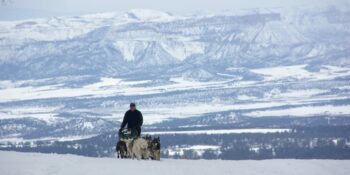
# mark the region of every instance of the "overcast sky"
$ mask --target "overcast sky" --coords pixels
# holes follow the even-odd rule
[[[253,8],[278,7],[305,6],[308,6],[324,4],[331,4],[337,6],[350,6],[350,0],[0,0],[1,1],[10,1],[10,3],[6,3],[0,8],[3,12],[0,15],[4,15],[5,9],[23,9],[39,11],[43,14],[45,13],[75,15],[87,13],[115,11],[126,11],[132,9],[150,9],[159,10],[177,13],[189,13],[195,11],[214,11]],[[5,13],[15,15],[17,12],[13,11]]]

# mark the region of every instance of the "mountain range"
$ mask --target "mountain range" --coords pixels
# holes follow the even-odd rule
[[[110,76],[129,76],[136,77],[141,74],[156,75],[161,74],[168,77],[179,75],[202,79],[226,78],[217,73],[226,73],[226,68],[235,67],[243,69],[306,64],[316,70],[322,65],[348,66],[349,44],[349,31],[350,15],[348,11],[341,11],[330,7],[322,11],[310,10],[297,13],[290,13],[278,9],[269,11],[254,11],[231,14],[224,14],[197,16],[175,16],[165,12],[149,10],[133,10],[123,13],[108,13],[71,17],[60,17],[9,22],[1,21],[0,66],[2,79],[27,79],[77,75]]]
[[[146,130],[169,129],[180,130],[186,128],[198,129],[218,127],[232,128],[248,126],[278,127],[283,125],[270,122],[266,125],[259,124],[261,117],[273,122],[275,118],[296,118],[290,124],[300,125],[300,121],[311,121],[304,119],[322,116],[327,118],[348,117],[350,113],[350,10],[339,9],[332,7],[313,9],[308,8],[288,9],[283,8],[265,9],[254,9],[216,13],[204,13],[193,15],[176,15],[166,12],[152,10],[136,9],[125,12],[117,12],[11,21],[0,21],[0,141],[5,144],[26,140],[65,140],[90,137],[117,130],[130,102],[136,102],[139,109],[144,113]]]

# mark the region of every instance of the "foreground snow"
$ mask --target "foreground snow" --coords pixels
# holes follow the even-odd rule
[[[252,175],[256,174],[263,175],[301,175],[305,174],[310,175],[329,175],[333,174],[342,175],[348,174],[350,170],[349,164],[350,160],[270,160],[256,161],[252,160],[242,161],[204,160],[163,160],[159,162],[155,161],[120,160],[113,158],[92,158],[69,155],[43,154],[35,153],[0,152],[0,168],[1,174],[11,175],[12,174],[21,175],[23,174],[28,175],[32,174],[39,175],[43,174],[47,175],[54,174],[61,175],[71,174],[69,175],[80,174],[88,175],[105,174],[103,175],[114,174],[142,175],[150,174],[155,175],[159,174],[164,175],[173,175],[189,174],[193,175],[197,174],[204,175],[221,174],[219,175],[227,174]]]

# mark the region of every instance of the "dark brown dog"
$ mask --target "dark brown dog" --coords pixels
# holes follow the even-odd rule
[[[120,159],[127,158],[128,158],[127,151],[127,147],[125,142],[120,140],[120,142],[119,140],[116,146],[117,158],[122,158]]]
[[[152,147],[151,148],[153,155],[153,160],[160,160],[160,150],[161,148],[160,139],[159,137],[155,137],[152,141],[151,143]]]

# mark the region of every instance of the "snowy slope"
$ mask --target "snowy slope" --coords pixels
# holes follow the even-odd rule
[[[152,161],[122,160],[118,160],[114,158],[91,158],[68,155],[55,155],[31,153],[0,152],[0,170],[2,174],[11,175],[35,175],[67,175],[65,174],[76,175],[80,174],[89,175],[103,174],[106,175],[124,174],[133,175],[193,175],[211,175],[215,174],[226,175],[282,175],[334,175],[347,175],[350,170],[348,165],[350,162],[349,160],[291,160],[287,159],[283,160],[273,160],[255,161],[251,160],[243,161],[202,160],[161,160],[160,162]]]

